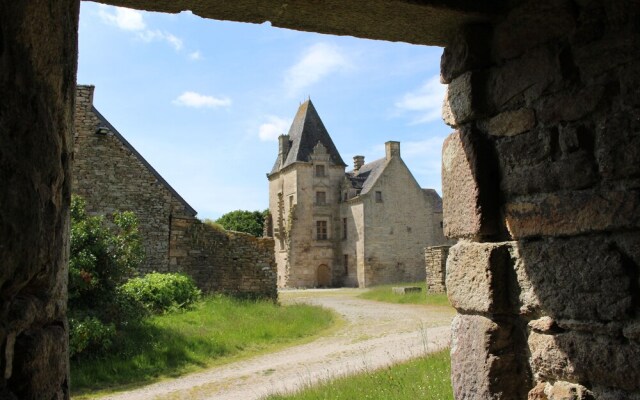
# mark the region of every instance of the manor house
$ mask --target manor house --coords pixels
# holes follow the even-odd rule
[[[309,99],[300,106],[288,133],[279,137],[278,156],[271,172],[267,174],[269,182],[269,207],[272,217],[279,287],[369,286],[386,283],[423,280],[425,276],[424,247],[446,243],[442,227],[442,200],[435,190],[421,188],[401,158],[399,142],[390,141],[385,144],[386,157],[367,163],[362,155],[355,156],[353,169],[347,173],[345,164],[312,103]]]

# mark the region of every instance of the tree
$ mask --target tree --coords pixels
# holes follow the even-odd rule
[[[215,221],[215,223],[220,224],[224,229],[248,233],[258,237],[262,236],[264,223],[269,210],[261,211],[257,211],[235,210],[237,211],[232,211],[225,214]]]

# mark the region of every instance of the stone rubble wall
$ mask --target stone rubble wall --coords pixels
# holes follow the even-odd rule
[[[449,252],[446,282],[449,298],[458,312],[452,327],[452,377],[456,399],[640,399],[640,56],[640,3],[629,1],[575,1],[549,0],[513,2],[514,7],[497,25],[467,25],[442,53],[441,79],[449,85],[442,113],[446,122],[457,130],[445,140],[443,151],[444,226],[447,237],[461,239]]]
[[[424,249],[426,276],[426,288],[428,293],[446,293],[446,286],[445,282],[446,272],[446,262],[450,246],[431,246]]]
[[[203,223],[196,218],[173,218],[171,225],[170,256],[169,270],[173,272],[183,272],[193,277],[198,287],[206,293],[222,293],[243,298],[260,298],[277,300],[277,273],[274,252],[275,245],[273,238],[258,238],[246,233],[221,230]]]

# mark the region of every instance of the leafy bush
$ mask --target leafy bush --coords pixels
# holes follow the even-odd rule
[[[72,318],[69,319],[70,335],[69,349],[70,353],[70,358],[85,351],[91,351],[99,353],[108,349],[112,345],[112,340],[116,333],[114,324],[105,324],[95,317],[86,317],[80,320]]]
[[[164,274],[158,273],[150,273],[143,277],[131,279],[122,286],[121,290],[125,295],[130,297],[141,303],[149,312],[156,313],[161,313],[176,309],[187,308],[201,298],[201,292],[196,286],[193,280],[186,275],[175,273]]]
[[[217,220],[215,222],[223,227],[227,230],[231,230],[235,231],[248,233],[258,237],[262,236],[264,223],[268,210],[262,211],[253,211],[237,210],[226,213]]]
[[[133,272],[143,260],[143,253],[135,215],[130,212],[114,213],[112,221],[108,221],[104,216],[91,216],[86,213],[86,203],[80,196],[72,196],[71,207],[71,241],[70,245],[68,314],[70,318],[72,351],[75,356],[84,352],[98,352],[108,349],[116,329],[139,319],[144,309],[127,297],[123,297],[118,288]]]

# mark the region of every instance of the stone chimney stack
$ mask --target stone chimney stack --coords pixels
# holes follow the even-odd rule
[[[396,141],[389,141],[385,143],[385,146],[386,160],[390,160],[393,157],[400,157],[400,142]]]
[[[354,172],[357,172],[365,163],[365,157],[361,155],[357,155],[353,157],[354,163]]]
[[[279,150],[279,157],[281,161],[281,165],[283,165],[290,149],[290,144],[289,135],[283,135],[285,134],[278,136]]]
[[[85,110],[90,110],[93,103],[94,92],[95,86],[93,85],[76,85],[76,103],[78,104],[78,108]]]

